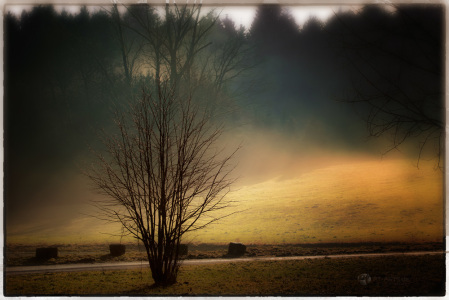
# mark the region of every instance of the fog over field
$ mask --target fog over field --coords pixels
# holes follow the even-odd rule
[[[224,8],[209,37],[210,42],[198,60],[204,63],[224,48],[228,37],[240,38],[242,55],[221,93],[215,99],[205,83],[193,94],[214,109],[214,121],[224,123],[224,133],[218,143],[229,151],[241,146],[233,161],[237,164],[232,174],[237,180],[226,197],[234,204],[219,213],[223,215],[235,213],[206,228],[188,234],[182,240],[192,243],[247,243],[392,242],[442,241],[444,232],[444,190],[443,171],[444,111],[443,92],[444,6],[438,5],[309,7],[269,5],[249,8]],[[72,243],[115,242],[128,239],[120,225],[105,222],[94,217],[99,212],[90,204],[100,196],[83,172],[95,160],[92,151],[104,151],[99,135],[102,129],[107,132],[115,130],[112,120],[114,107],[122,107],[131,95],[140,95],[140,83],[147,83],[154,75],[149,71],[146,47],[137,48],[138,36],[129,31],[129,53],[135,55],[134,86],[128,87],[122,60],[122,50],[109,7],[74,10],[45,6],[11,7],[5,18],[5,189],[4,208],[6,243]]]
[[[442,185],[441,172],[434,170],[432,163],[424,163],[419,171],[411,161],[397,159],[385,160],[366,160],[355,162],[347,161],[328,167],[320,168],[302,175],[283,179],[278,177],[262,182],[240,187],[228,196],[237,201],[236,206],[228,211],[241,210],[241,212],[233,215],[197,233],[188,235],[184,240],[195,243],[226,243],[233,241],[270,244],[277,243],[362,242],[396,242],[441,241],[443,236]],[[55,224],[43,222],[17,228],[16,232],[11,232],[11,241],[25,243],[33,241],[43,243],[43,236],[48,238],[47,242],[67,243],[114,242],[120,238],[121,228],[117,224],[107,225],[85,216],[74,216],[68,223],[57,226],[48,226]],[[120,237],[113,237],[108,234],[116,234]]]

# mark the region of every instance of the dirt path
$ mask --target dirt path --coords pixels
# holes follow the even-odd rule
[[[119,270],[141,268],[147,268],[149,264],[145,261],[136,261],[134,262],[95,263],[81,264],[65,264],[55,265],[33,266],[26,266],[6,267],[5,270],[7,275],[20,274],[45,273],[61,272],[94,271]],[[374,253],[354,254],[324,255],[312,256],[297,256],[275,257],[255,257],[233,258],[199,259],[185,260],[181,263],[184,265],[197,265],[206,264],[247,262],[252,261],[270,261],[293,260],[318,259],[331,259],[357,257],[369,257],[392,256],[400,256],[405,255],[409,256],[416,255],[432,255],[446,253],[443,251],[421,251],[419,252]]]

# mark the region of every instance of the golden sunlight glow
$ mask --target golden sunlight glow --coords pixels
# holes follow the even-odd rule
[[[246,243],[299,243],[344,242],[401,241],[440,241],[443,237],[443,187],[442,172],[435,169],[435,162],[421,162],[418,170],[415,161],[397,160],[370,160],[359,162],[348,162],[315,170],[296,177],[284,180],[274,179],[240,188],[229,195],[231,199],[239,202],[236,206],[220,213],[226,214],[236,210],[242,211],[200,231],[192,233],[184,238],[184,242],[201,243],[228,243],[232,241],[238,241]],[[9,242],[40,242],[55,243],[111,242],[120,240],[121,230],[117,224],[103,224],[95,219],[84,216],[73,220],[69,226],[47,229],[39,233],[25,234],[12,234],[8,237]],[[112,237],[108,234],[119,234]]]
[[[247,243],[300,243],[333,242],[405,241],[430,241],[441,240],[443,236],[443,189],[442,172],[434,168],[434,162],[421,162],[418,170],[412,161],[390,160],[343,164],[316,170],[294,179],[280,181],[272,180],[244,188],[232,194],[233,198],[240,201],[238,208],[244,211],[231,217],[195,236],[192,241],[224,243],[232,241],[239,241]]]

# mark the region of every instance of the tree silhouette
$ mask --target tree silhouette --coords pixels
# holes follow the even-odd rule
[[[255,42],[258,47],[258,53],[265,56],[266,55],[281,54],[291,58],[296,55],[294,50],[297,45],[297,40],[299,33],[299,29],[292,16],[279,5],[260,5],[257,9],[255,18],[251,26],[250,31],[251,39]]]
[[[194,104],[191,98],[184,98],[177,96],[174,88],[170,88],[168,81],[161,81],[156,97],[151,93],[143,92],[141,99],[132,105],[127,113],[118,113],[115,121],[120,133],[105,137],[106,154],[98,154],[98,163],[88,175],[98,188],[109,197],[96,203],[103,213],[101,217],[107,220],[119,221],[131,235],[142,242],[146,250],[155,285],[168,285],[176,282],[181,238],[185,233],[203,228],[213,222],[226,216],[214,213],[227,207],[231,202],[224,198],[234,180],[230,176],[232,169],[230,162],[236,152],[226,155],[216,146],[223,130],[220,126],[212,125],[209,112]]]
[[[363,112],[370,135],[376,137],[390,134],[392,143],[387,152],[398,147],[410,138],[419,142],[418,163],[426,146],[433,146],[440,164],[444,148],[443,87],[442,77],[443,56],[442,35],[443,9],[439,6],[421,6],[406,5],[402,6],[392,6],[395,12],[389,13],[379,6],[366,6],[358,19],[337,15],[334,20],[339,25],[330,26],[329,31],[340,45],[347,62],[353,71],[353,95],[344,101],[356,104]]]
[[[185,233],[200,229],[226,216],[217,212],[229,206],[230,202],[224,198],[234,180],[230,176],[233,169],[231,160],[237,150],[227,153],[218,144],[223,128],[214,110],[218,97],[246,67],[240,64],[245,41],[242,31],[220,36],[215,31],[218,17],[212,13],[200,17],[201,5],[175,6],[165,5],[165,19],[160,18],[151,7],[146,5],[126,7],[126,15],[119,14],[118,7],[114,6],[112,10],[121,55],[124,78],[131,88],[141,84],[142,90],[140,97],[128,97],[129,108],[116,111],[115,124],[118,131],[116,135],[104,133],[105,153],[96,153],[98,161],[87,174],[97,188],[108,197],[95,203],[102,213],[100,218],[121,223],[131,236],[141,241],[145,247],[155,285],[175,284],[179,267],[179,252],[181,239]],[[142,63],[141,68],[147,70],[148,74],[142,84],[137,80],[139,73],[134,64],[138,61]],[[214,43],[229,43],[217,51],[209,50]]]

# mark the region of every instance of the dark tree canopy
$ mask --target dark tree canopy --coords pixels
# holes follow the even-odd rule
[[[315,119],[325,119],[323,131],[334,132],[327,137],[319,137],[321,143],[333,143],[337,139],[344,144],[363,148],[363,143],[356,143],[365,133],[363,127],[353,125],[357,117],[354,112],[364,119],[369,136],[391,138],[391,147],[383,148],[382,153],[398,147],[403,143],[415,145],[417,157],[433,152],[441,158],[444,127],[443,76],[444,57],[443,34],[444,8],[440,5],[367,5],[357,12],[348,11],[338,12],[324,23],[312,18],[298,30],[290,16],[278,6],[264,6],[258,9],[250,34],[264,60],[258,70],[264,87],[253,101],[268,109],[256,110],[256,120],[263,120],[263,124],[276,124],[286,129],[299,130]],[[332,103],[330,98],[355,103],[346,107],[337,102]]]
[[[344,101],[355,103],[366,119],[368,132],[373,136],[391,135],[392,140],[391,149],[396,148],[410,139],[416,140],[419,145],[419,158],[426,147],[433,147],[438,157],[442,158],[444,139],[443,52],[442,37],[443,11],[440,6],[406,6],[393,6],[394,11],[389,13],[376,6],[366,6],[361,13],[363,21],[345,18],[337,15],[334,20],[336,24],[331,28],[351,73],[352,91]]]

